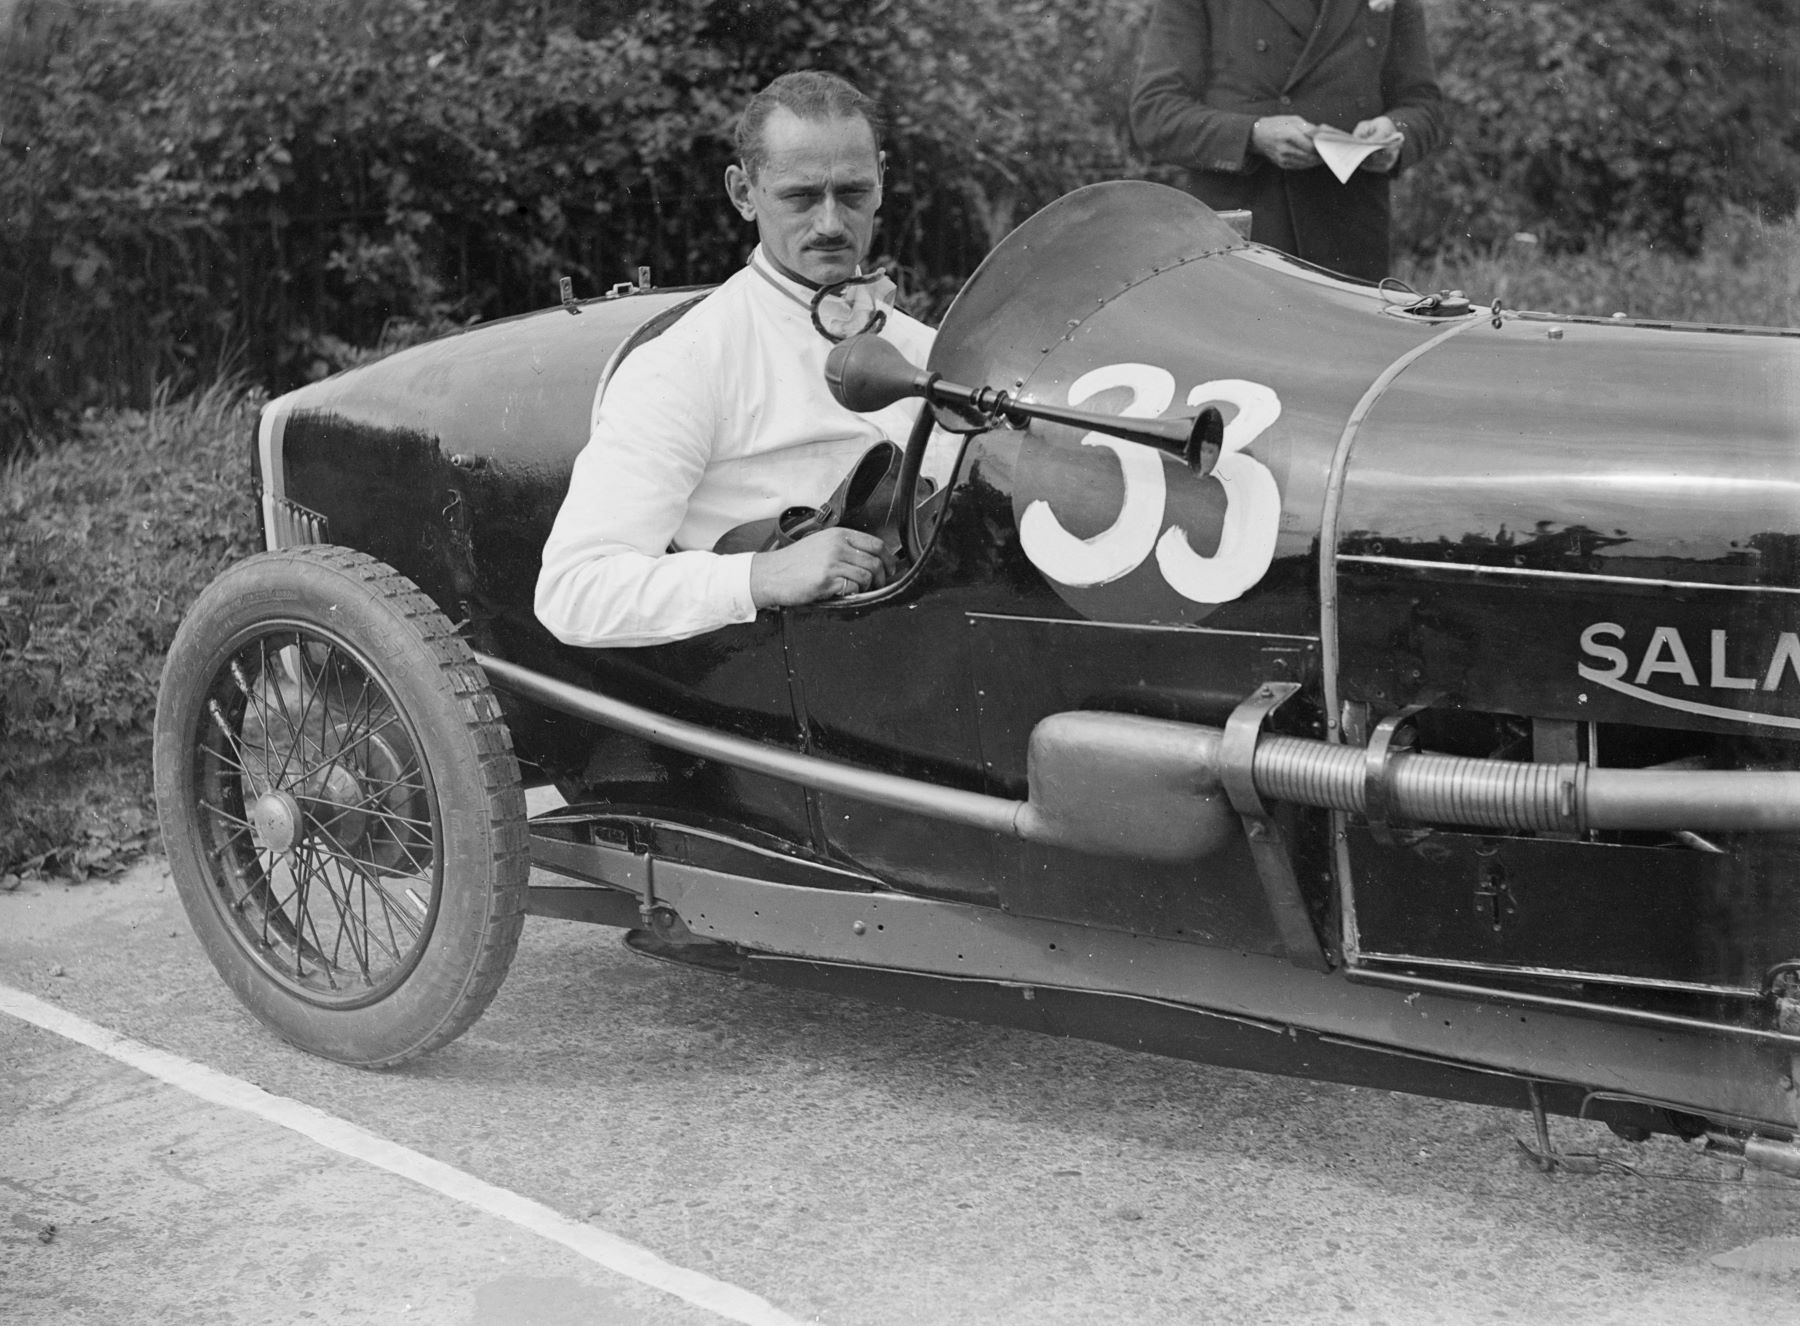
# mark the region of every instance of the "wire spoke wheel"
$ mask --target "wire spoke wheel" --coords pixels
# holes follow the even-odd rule
[[[196,748],[202,829],[218,862],[228,908],[242,939],[275,979],[320,1002],[352,1004],[378,998],[411,969],[429,933],[442,881],[432,808],[435,793],[418,758],[418,743],[392,696],[344,642],[306,630],[273,624],[244,638],[216,674],[207,699],[208,723]]]
[[[196,601],[172,647],[159,697],[156,743],[158,802],[172,867],[190,918],[216,967],[256,1015],[302,1047],[347,1062],[384,1066],[426,1051],[465,1031],[490,1001],[516,948],[527,884],[523,797],[508,734],[484,675],[442,614],[404,576],[365,556],[342,548],[311,547],[253,557],[226,572]]]

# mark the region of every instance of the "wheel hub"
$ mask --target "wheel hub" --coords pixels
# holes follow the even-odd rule
[[[249,809],[249,818],[258,839],[265,848],[278,854],[290,852],[304,836],[304,815],[296,798],[284,790],[271,790],[260,795]]]

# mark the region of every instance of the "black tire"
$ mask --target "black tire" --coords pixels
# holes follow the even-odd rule
[[[484,674],[442,613],[409,579],[382,563],[346,548],[320,545],[262,554],[227,569],[199,596],[178,632],[162,673],[155,727],[154,763],[159,817],[174,879],[196,934],[221,976],[256,1016],[294,1045],[356,1066],[387,1067],[439,1047],[470,1027],[496,994],[517,947],[530,877],[525,802],[509,734]]]

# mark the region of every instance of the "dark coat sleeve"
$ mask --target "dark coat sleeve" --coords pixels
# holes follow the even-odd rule
[[[1257,114],[1208,106],[1204,86],[1210,59],[1211,30],[1205,0],[1157,0],[1147,26],[1130,101],[1130,126],[1137,146],[1155,160],[1204,171],[1241,172],[1255,165],[1248,152],[1251,130]]]
[[[1428,42],[1424,13],[1418,0],[1399,0],[1394,11],[1392,33],[1383,72],[1382,91],[1386,112],[1406,137],[1397,168],[1404,170],[1441,148],[1449,137],[1445,101],[1438,83]]]

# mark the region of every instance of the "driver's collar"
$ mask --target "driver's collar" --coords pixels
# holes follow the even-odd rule
[[[810,315],[814,296],[821,287],[817,284],[798,277],[791,276],[780,270],[759,244],[751,253],[748,264],[776,289],[791,299]],[[859,263],[854,275],[859,278],[864,273]]]

